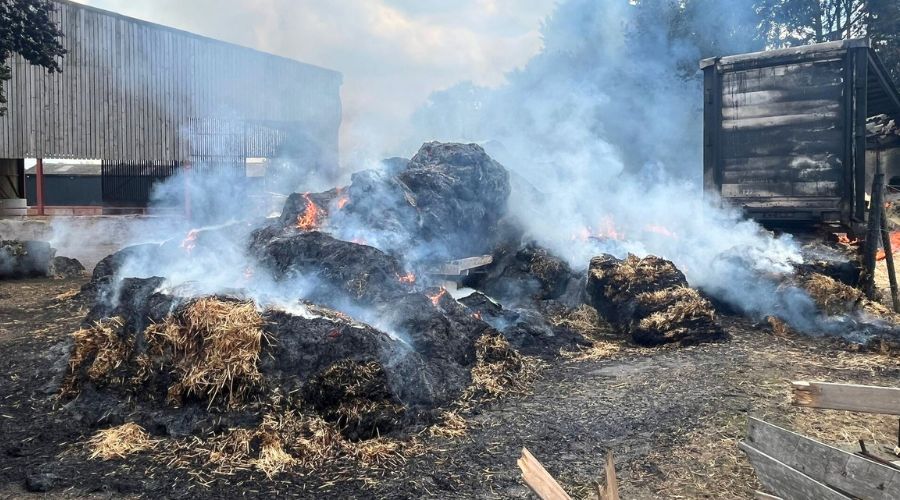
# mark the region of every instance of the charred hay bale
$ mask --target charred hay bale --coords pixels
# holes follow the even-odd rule
[[[51,261],[55,255],[55,251],[48,242],[29,240],[1,240],[0,245],[0,279],[21,278],[47,276]]]
[[[149,323],[161,321],[170,313],[177,302],[176,298],[161,291],[165,280],[159,276],[148,278],[125,278],[114,284],[109,284],[101,289],[87,315],[83,323],[88,325],[109,317],[121,317],[130,331],[137,332],[142,331]]]
[[[826,275],[813,272],[804,275],[799,278],[799,285],[805,289],[821,311],[829,316],[850,316],[864,314],[887,321],[894,324],[900,324],[900,316],[888,307],[878,302],[869,300],[862,291]]]
[[[630,255],[622,261],[608,254],[592,258],[590,264],[586,292],[591,304],[604,319],[622,332],[629,334],[635,343],[651,346],[680,341],[682,345],[723,339],[727,336],[715,319],[715,312],[712,304],[695,290],[690,288],[684,275],[670,261],[653,256],[642,258]]]
[[[489,157],[480,146],[473,144],[444,143],[431,142],[423,145],[407,166],[397,177],[413,194],[420,221],[419,235],[427,241],[438,245],[438,253],[453,258],[489,252],[493,245],[493,228],[505,214],[510,193],[509,175],[504,167]]]
[[[564,314],[565,306],[554,301],[543,301],[534,308],[524,308],[506,309],[500,304],[480,292],[476,292],[459,300],[475,314],[501,333],[514,348],[525,355],[540,356],[557,356],[561,349],[570,349],[590,344],[581,332],[561,322],[554,322],[553,319]]]
[[[274,378],[279,385],[289,390],[299,389],[298,383],[308,380],[337,363],[344,362],[364,363],[381,361],[400,354],[397,340],[387,334],[368,325],[356,322],[341,313],[323,308],[308,306],[308,313],[301,315],[278,309],[270,309],[263,313],[267,332],[275,339],[261,363],[261,370],[270,378]]]
[[[302,279],[308,286],[307,297],[321,303],[332,304],[347,299],[362,304],[385,303],[409,290],[409,285],[399,279],[405,272],[396,259],[373,247],[340,240],[317,231],[280,235],[252,249],[264,267],[269,268],[278,280]]]
[[[493,252],[494,260],[485,274],[476,275],[466,284],[500,300],[504,303],[515,302],[521,303],[525,299],[533,301],[561,298],[574,284],[577,289],[579,277],[566,262],[534,243],[530,243],[520,248],[502,247]]]
[[[84,266],[76,259],[67,257],[57,256],[52,259],[48,268],[48,276],[59,279],[63,279],[80,277],[84,274],[85,270]]]
[[[125,247],[118,251],[109,255],[96,264],[92,272],[91,281],[97,282],[106,278],[111,278],[117,275],[126,262],[136,260],[151,262],[156,259],[156,253],[159,249],[160,245],[155,243],[149,243]]]
[[[387,375],[383,366],[375,361],[362,362],[346,359],[332,365],[312,378],[304,388],[304,397],[326,421],[336,423],[345,437],[352,440],[369,439],[392,431],[400,427],[404,422],[405,407],[396,398],[390,389]]]
[[[402,252],[408,248],[418,231],[420,223],[415,204],[415,196],[404,183],[387,171],[370,169],[354,173],[351,178],[351,183],[347,189],[347,202],[342,211],[336,214],[333,222],[339,232],[348,239],[355,237],[376,237],[380,247],[388,251]]]
[[[149,268],[159,258],[160,244],[150,243],[126,247],[109,255],[96,264],[92,272],[90,281],[82,286],[80,292],[80,297],[90,303],[96,303],[115,294],[116,280],[121,275],[126,263],[132,266]],[[109,314],[101,314],[90,319],[95,320]]]

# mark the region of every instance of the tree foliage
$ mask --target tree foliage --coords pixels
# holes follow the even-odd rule
[[[854,38],[868,37],[895,81],[900,80],[900,1],[896,0],[757,0],[756,6],[760,19],[760,29],[770,47],[792,46]]]
[[[11,59],[14,54],[18,54],[31,64],[45,67],[50,73],[62,70],[59,60],[66,52],[61,43],[62,33],[50,17],[54,7],[50,0],[0,0],[0,115],[5,114],[7,100],[3,85],[12,78]]]

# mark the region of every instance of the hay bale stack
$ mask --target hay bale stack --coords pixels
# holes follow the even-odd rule
[[[727,336],[715,319],[715,312],[711,303],[696,290],[689,287],[685,277],[672,262],[655,256],[640,258],[630,255],[622,261],[608,254],[591,259],[586,290],[591,304],[605,320],[622,332],[631,336],[632,341],[640,345],[652,346],[675,342],[685,345],[708,341],[724,340]]]

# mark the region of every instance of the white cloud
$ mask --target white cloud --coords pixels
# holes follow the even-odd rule
[[[405,153],[394,149],[409,131],[409,116],[434,91],[468,80],[484,85],[498,85],[504,82],[504,74],[524,64],[541,49],[540,24],[553,9],[556,0],[154,0],[81,0],[94,6],[270,52],[339,71],[344,74],[343,103],[342,151],[345,162],[352,162],[363,156]]]

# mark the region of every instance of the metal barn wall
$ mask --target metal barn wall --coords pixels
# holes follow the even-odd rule
[[[340,73],[63,0],[54,0],[58,7],[54,16],[65,35],[63,42],[69,53],[62,59],[63,73],[48,74],[43,68],[31,66],[17,55],[12,62],[13,78],[6,85],[9,100],[7,117],[0,117],[0,158],[73,158],[102,159],[117,162],[184,162],[196,158],[230,155],[250,157],[273,157],[287,154],[322,166],[336,164],[341,108],[339,93]]]

